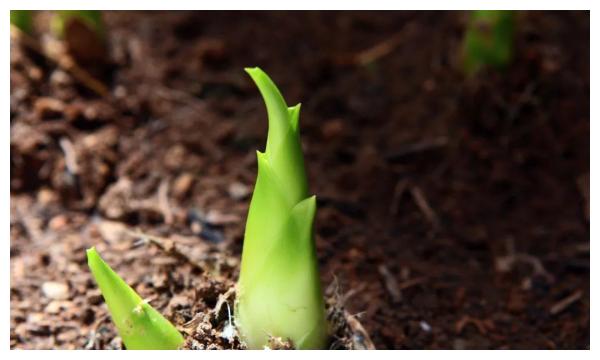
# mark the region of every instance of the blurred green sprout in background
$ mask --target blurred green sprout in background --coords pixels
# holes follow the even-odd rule
[[[10,21],[12,25],[13,25],[23,32],[31,35],[33,28],[32,15],[30,10],[10,10]]]
[[[64,37],[66,32],[71,24],[76,23],[82,24],[103,39],[105,30],[103,24],[101,11],[97,10],[57,10],[55,14],[52,18],[51,27],[52,32],[57,36],[61,38]]]
[[[463,69],[467,75],[473,75],[485,67],[489,66],[495,68],[500,69],[504,68],[511,62],[513,54],[513,42],[515,22],[515,15],[514,11],[501,10],[478,10],[469,12],[469,17],[463,44]]]

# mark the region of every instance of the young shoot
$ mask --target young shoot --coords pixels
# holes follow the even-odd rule
[[[468,23],[464,38],[463,47],[463,63],[464,71],[469,75],[473,75],[486,66],[491,66],[495,68],[505,68],[511,60],[513,49],[514,15],[513,11],[499,10],[478,10],[470,12]]]
[[[174,326],[144,300],[102,260],[95,248],[87,249],[88,264],[107,304],[113,321],[127,349],[132,350],[176,350],[184,343],[184,338]]]
[[[73,24],[77,24],[84,26],[100,38],[104,38],[104,26],[102,20],[102,16],[100,10],[58,10],[52,18],[51,24],[51,28],[55,35],[61,38],[65,36],[69,28]]]
[[[67,47],[69,53],[79,65],[92,73],[96,76],[102,76],[103,68],[109,63],[108,54],[107,38],[105,35],[105,28],[102,19],[102,13],[97,10],[60,10],[53,16],[51,24],[51,29],[56,37],[63,40]]]
[[[300,104],[289,108],[273,81],[260,68],[246,68],[247,72],[256,84],[265,102],[268,116],[268,133],[265,152],[257,152],[258,174],[249,209],[245,233],[235,315],[235,322],[246,345],[252,349],[261,349],[267,346],[271,337],[277,337],[291,342],[296,349],[318,349],[327,346],[328,328],[325,318],[324,302],[320,283],[313,230],[313,224],[316,208],[316,196],[309,196],[298,127]]]
[[[32,20],[32,15],[30,10],[10,10],[10,23],[16,27],[24,33],[31,34],[33,29]]]

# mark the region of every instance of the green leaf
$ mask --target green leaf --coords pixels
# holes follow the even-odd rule
[[[88,264],[107,304],[114,323],[127,349],[134,350],[176,350],[184,343],[183,337],[173,325],[145,301],[110,268],[102,259],[94,247],[87,250]]]
[[[16,27],[20,29],[23,33],[31,34],[33,28],[32,23],[32,16],[30,10],[10,10],[10,22]]]
[[[103,24],[101,11],[97,10],[57,10],[51,21],[51,30],[59,37],[64,37],[67,26],[68,23],[72,21],[78,21],[85,25],[93,32],[97,35],[99,39],[103,39],[105,30]]]
[[[512,59],[513,47],[514,23],[514,15],[513,11],[494,10],[479,10],[475,11],[471,11],[464,39],[463,48],[463,64],[465,72],[469,75],[474,74],[484,67],[489,66],[500,69],[505,68]]]
[[[267,109],[269,128],[265,153],[257,152],[258,164],[258,174],[249,210],[244,241],[236,307],[236,323],[243,339],[249,348],[260,349],[267,345],[269,336],[290,340],[297,349],[323,348],[326,344],[328,333],[314,241],[313,225],[316,208],[316,196],[309,196],[298,127],[300,104],[289,108],[278,89],[269,77],[259,68],[246,69],[258,87],[264,99]]]

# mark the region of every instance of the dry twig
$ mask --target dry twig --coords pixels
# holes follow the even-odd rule
[[[408,186],[408,181],[404,179],[404,180],[399,181],[395,186],[393,195],[392,199],[392,203],[390,207],[390,211],[392,215],[396,215],[398,213],[399,207],[399,203],[400,199],[406,190]]]
[[[411,143],[406,144],[392,153],[385,156],[388,161],[396,161],[406,156],[427,151],[444,147],[448,144],[448,138],[444,136],[441,136],[430,139],[426,139],[419,141]]]
[[[32,215],[31,216],[31,211],[26,210],[24,205],[20,204],[15,208],[20,222],[23,226],[29,237],[34,243],[39,243],[43,237],[43,233],[41,229],[41,222]]]
[[[416,29],[416,24],[411,22],[404,26],[400,31],[381,42],[354,55],[349,61],[351,64],[364,66],[382,58],[393,52],[397,48],[398,48],[405,38],[408,35]]]
[[[572,294],[556,303],[551,307],[549,311],[551,315],[556,315],[560,313],[576,302],[581,299],[583,293],[581,290],[577,290]]]
[[[496,270],[500,272],[509,272],[515,264],[520,262],[530,264],[532,267],[535,275],[543,276],[549,283],[554,283],[554,276],[547,271],[539,258],[529,254],[515,252],[514,245],[512,239],[507,239],[507,255],[496,258]]]
[[[379,273],[383,278],[386,289],[390,295],[393,303],[398,303],[402,300],[402,295],[400,289],[399,289],[397,280],[387,267],[384,265],[380,265],[378,268]]]
[[[419,277],[407,280],[399,284],[398,287],[399,290],[403,290],[420,284],[426,281],[428,277],[424,276],[421,276],[423,277]]]
[[[168,198],[169,185],[169,181],[165,179],[161,183],[158,189],[158,195],[157,193],[158,201],[158,205],[163,215],[164,221],[167,225],[173,224],[173,214]]]
[[[440,223],[439,219],[434,211],[429,204],[425,197],[425,196],[420,188],[416,186],[411,186],[410,190],[417,205],[423,214],[432,225],[435,231],[440,227]]]
[[[79,170],[76,153],[73,145],[69,139],[64,137],[59,140],[59,144],[65,155],[65,164],[69,172],[74,175],[79,175]]]
[[[41,47],[35,39],[23,32],[18,28],[11,24],[10,29],[10,33],[11,39],[19,42],[34,51],[47,58],[69,73],[82,84],[102,97],[109,95],[109,88],[101,82],[93,77],[86,71],[77,65],[73,59],[64,52],[50,51]]]
[[[173,240],[168,239],[146,234],[140,231],[136,231],[126,230],[126,233],[131,236],[140,240],[142,244],[145,243],[150,243],[156,246],[163,251],[167,253],[175,256],[203,271],[206,270],[204,266],[195,260],[190,257],[184,249],[180,249],[177,245]],[[206,260],[209,260],[209,256],[206,256]]]

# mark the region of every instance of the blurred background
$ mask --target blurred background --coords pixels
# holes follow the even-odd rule
[[[121,348],[86,265],[85,248],[95,245],[120,274],[158,309],[179,324],[189,320],[200,299],[210,306],[206,289],[192,285],[195,272],[158,248],[140,245],[130,231],[142,231],[188,247],[199,259],[220,265],[206,272],[235,281],[249,199],[256,176],[255,150],[265,148],[267,124],[263,101],[242,68],[258,65],[273,78],[290,104],[302,102],[301,129],[311,192],[317,194],[317,247],[324,288],[334,284],[348,311],[356,316],[378,349],[589,348],[589,282],[590,43],[589,12],[367,12],[61,12],[11,12],[11,141],[11,348]]]

